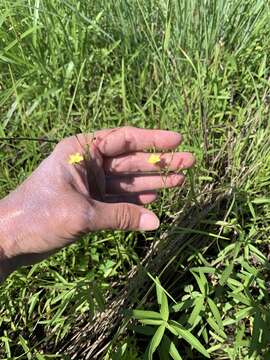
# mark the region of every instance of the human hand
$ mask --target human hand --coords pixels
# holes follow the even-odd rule
[[[64,139],[56,146],[54,150],[22,184],[5,198],[0,201],[0,225],[2,256],[2,266],[6,272],[10,272],[22,265],[26,265],[42,260],[57,250],[71,243],[82,235],[92,231],[107,229],[136,230],[153,230],[159,226],[159,221],[155,214],[141,206],[150,203],[156,199],[157,195],[156,191],[161,188],[180,186],[184,180],[184,176],[178,172],[191,167],[195,161],[193,155],[185,152],[179,153],[162,153],[158,164],[149,164],[149,154],[143,151],[148,149],[171,150],[177,147],[181,141],[180,135],[174,132],[158,130],[147,130],[129,127],[98,131],[94,134],[81,134]],[[78,153],[78,161],[70,164],[70,156]],[[166,175],[161,175],[161,167],[167,170]]]

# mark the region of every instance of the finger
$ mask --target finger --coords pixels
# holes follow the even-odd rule
[[[157,193],[155,192],[149,192],[147,193],[136,194],[122,195],[108,195],[106,196],[104,201],[106,202],[113,203],[117,203],[121,202],[137,204],[142,205],[150,204],[151,203],[157,199]]]
[[[132,127],[123,127],[115,129],[103,131],[95,133],[95,143],[102,155],[110,157],[130,152],[141,151],[153,148],[163,150],[167,150],[176,148],[181,143],[181,135],[173,131],[155,130],[149,130]]]
[[[184,175],[180,174],[171,174],[163,176],[157,175],[133,176],[122,176],[108,177],[106,181],[106,194],[115,194],[130,193],[146,191],[154,190],[164,188],[169,188],[181,185],[184,181]]]
[[[169,153],[159,154],[161,153],[154,154],[160,157],[160,161],[154,165],[149,162],[150,154],[148,153],[138,152],[125,155],[121,155],[113,158],[104,158],[104,169],[106,173],[116,174],[121,173],[148,172],[158,172],[162,169],[165,169],[169,171],[175,171],[180,170],[187,169],[193,166],[195,162],[195,158],[192,154],[187,152],[175,153]]]
[[[102,230],[106,229],[121,230],[153,230],[159,228],[159,221],[154,213],[137,205],[125,203],[112,204],[100,202],[97,202],[95,206],[95,210],[93,218],[91,222],[90,226],[92,230]]]

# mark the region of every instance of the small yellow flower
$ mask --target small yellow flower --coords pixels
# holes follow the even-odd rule
[[[160,156],[160,155],[155,154],[151,154],[148,159],[148,163],[152,164],[156,164],[160,162],[161,161]]]
[[[74,164],[79,163],[84,159],[82,155],[78,152],[74,154],[71,154],[69,157],[68,163],[70,164]]]

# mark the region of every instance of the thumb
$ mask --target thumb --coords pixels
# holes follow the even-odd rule
[[[116,230],[156,230],[159,226],[159,220],[156,215],[152,212],[142,207],[133,204],[125,203],[117,203],[113,204],[98,202],[95,207],[96,213],[94,224],[95,230],[111,229]]]

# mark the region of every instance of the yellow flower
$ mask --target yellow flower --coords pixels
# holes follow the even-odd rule
[[[148,159],[148,163],[152,164],[156,164],[160,162],[161,161],[160,156],[160,155],[155,154],[151,154]]]
[[[74,164],[79,163],[84,159],[82,155],[78,152],[74,154],[71,154],[69,157],[68,163],[70,164]]]

